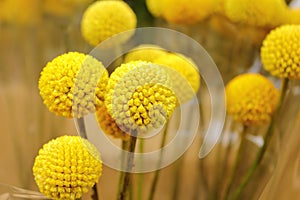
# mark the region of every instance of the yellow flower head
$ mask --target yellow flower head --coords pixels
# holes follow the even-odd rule
[[[192,24],[204,19],[213,13],[215,6],[216,0],[192,0],[194,1],[188,0],[163,0],[163,10],[162,14],[163,16],[166,20],[167,21],[171,23],[184,24]]]
[[[171,68],[175,70],[181,75],[185,78],[181,80],[187,80],[190,85],[193,89],[193,94],[197,92],[200,86],[200,75],[197,69],[196,64],[192,62],[192,60],[180,54],[171,53],[167,53],[159,57],[153,61],[154,63],[163,65]],[[174,80],[173,87],[177,89],[180,93],[183,92],[182,94],[177,94],[181,96],[185,96],[188,94],[184,94],[185,91],[189,91],[185,89],[187,88],[181,88],[182,86],[186,86],[180,81],[178,81]]]
[[[285,24],[300,24],[300,9],[288,9],[287,13],[286,22]]]
[[[161,17],[163,13],[163,4],[165,0],[146,0],[146,4],[147,8],[151,14],[155,17]]]
[[[263,76],[258,74],[243,74],[236,77],[229,82],[226,87],[226,101],[227,113],[233,116],[234,119],[248,126],[251,125],[262,125],[268,123],[270,120],[272,115],[276,108],[279,94],[273,83]]]
[[[108,74],[102,63],[91,56],[76,52],[71,52],[58,56],[46,65],[41,73],[39,81],[39,85],[40,94],[45,104],[51,112],[64,117],[82,117],[90,112],[94,112],[96,108],[101,106],[104,101],[104,93],[108,80]]]
[[[79,199],[82,195],[82,194],[87,192],[89,188],[92,188],[94,184],[98,182],[102,172],[102,164],[99,153],[93,145],[86,140],[81,138],[78,136],[61,136],[47,143],[40,149],[33,166],[33,174],[37,185],[40,191],[48,197],[54,199]]]
[[[287,6],[284,0],[249,0],[245,1],[237,0],[226,0],[225,5],[225,12],[229,19],[230,19],[234,22],[246,24],[256,26],[270,27],[274,27],[279,25],[283,23],[285,17],[285,13],[287,9]]]
[[[144,44],[146,45],[141,45],[135,48],[131,51],[127,53],[124,59],[125,64],[126,63],[132,61],[136,61],[138,60],[152,62],[160,56],[166,54],[167,52],[167,51],[158,46],[154,45]]]
[[[83,15],[81,23],[81,31],[84,38],[88,43],[94,46],[98,45],[98,44],[116,34],[129,30],[136,28],[137,20],[136,16],[132,9],[123,1],[114,1],[98,1],[90,5]],[[123,43],[131,37],[131,34],[124,34],[124,37],[120,38],[118,42]]]
[[[275,76],[282,78],[296,79],[300,79],[300,25],[284,25],[272,30],[272,31],[268,34],[263,42],[263,45],[261,49],[261,57],[262,63],[265,69]]]
[[[108,84],[108,89],[104,99],[109,113],[113,118],[121,129],[125,132],[131,133],[134,129],[142,132],[161,127],[165,123],[166,119],[169,119],[176,106],[177,100],[173,92],[169,88],[171,89],[169,77],[166,71],[164,71],[163,67],[148,62],[138,61],[133,61],[122,65],[115,70],[111,75]]]
[[[103,106],[96,110],[96,117],[98,124],[105,134],[113,136],[115,138],[120,138],[123,140],[128,140],[129,138],[129,134],[126,133],[121,129],[119,127],[116,123],[115,121],[108,112],[106,106]]]

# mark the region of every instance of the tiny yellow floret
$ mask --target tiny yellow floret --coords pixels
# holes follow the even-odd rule
[[[41,192],[51,199],[70,200],[80,199],[83,193],[85,193],[97,183],[102,173],[102,163],[99,152],[97,150],[90,142],[78,136],[62,136],[47,142],[49,143],[43,145],[35,159],[33,167],[33,174],[38,187]]]
[[[236,120],[242,123],[247,126],[254,125],[263,125],[268,123],[271,119],[271,117],[277,106],[278,98],[279,94],[272,82],[263,76],[258,74],[243,74],[236,77],[229,82],[226,87],[226,103],[227,113],[232,116]]]
[[[296,79],[300,79],[300,25],[284,25],[272,30],[266,37],[263,42],[261,49],[261,58],[263,67],[273,75],[282,78]]]

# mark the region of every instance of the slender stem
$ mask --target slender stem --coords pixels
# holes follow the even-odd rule
[[[126,152],[122,151],[121,158],[121,169],[122,169],[120,173],[119,179],[118,194],[120,193],[122,188],[123,188],[124,180],[124,178],[125,172],[123,171],[125,163],[125,153]],[[122,150],[128,150],[129,146],[129,141],[125,140],[122,140]]]
[[[265,136],[265,140],[263,145],[261,149],[260,149],[256,158],[254,162],[246,174],[240,185],[235,192],[232,199],[234,200],[238,199],[239,196],[248,183],[251,177],[254,173],[256,169],[262,160],[263,157],[267,149],[268,145],[270,142],[274,132],[274,127],[278,114],[281,109],[282,104],[286,95],[287,90],[288,86],[288,79],[283,79],[282,81],[280,97],[279,98],[278,105],[267,131]]]
[[[153,200],[156,190],[158,180],[159,176],[161,170],[160,169],[155,171],[154,178],[152,182],[150,193],[148,200]],[[157,168],[160,168],[161,162],[162,162],[163,152],[162,148],[165,146],[167,133],[168,133],[168,125],[167,123],[165,129],[163,133],[160,147],[161,151],[160,152],[160,156],[159,160],[157,164]]]
[[[172,197],[172,200],[176,200],[178,199],[179,185],[181,178],[181,168],[184,160],[182,159],[185,157],[181,157],[177,162],[176,164],[175,173],[174,172],[175,176],[174,185]]]
[[[137,132],[135,129],[130,137],[129,154],[127,158],[127,166],[126,171],[124,175],[124,183],[122,188],[118,196],[118,199],[121,200],[125,200],[128,195],[128,191],[130,183],[131,178],[131,174],[130,172],[132,169],[133,168],[134,154],[133,154],[135,150],[137,137]]]
[[[76,119],[77,120],[79,132],[80,136],[81,136],[86,139],[87,139],[87,137],[85,125],[84,118],[81,117]],[[93,188],[94,194],[93,192],[92,199],[94,200],[98,200],[97,184],[96,183],[93,187]]]
[[[137,195],[137,199],[140,200],[142,199],[143,189],[144,178],[144,174],[143,173],[139,173],[138,178],[138,184]],[[142,153],[144,152],[144,139],[140,139],[139,152]],[[141,165],[143,162],[143,157],[141,157]]]
[[[242,132],[241,135],[241,140],[239,145],[237,154],[233,167],[232,173],[230,177],[229,184],[226,191],[225,198],[226,199],[230,198],[229,197],[230,192],[232,188],[234,181],[234,177],[236,176],[237,172],[238,166],[242,157],[242,154],[244,147],[246,140],[245,142],[245,137],[247,130],[250,127],[244,126],[243,134]]]

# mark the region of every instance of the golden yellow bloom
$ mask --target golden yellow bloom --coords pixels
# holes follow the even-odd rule
[[[286,23],[284,24],[300,24],[300,9],[288,9],[287,14]]]
[[[165,54],[168,52],[162,48],[158,46],[154,45],[144,44],[146,45],[141,45],[133,49],[125,55],[124,62],[136,61],[138,60],[152,62],[160,56]]]
[[[278,26],[284,22],[285,15],[287,8],[287,6],[284,0],[253,0],[249,1],[233,0],[226,0],[225,5],[225,13],[232,21],[236,22],[255,26],[272,27]]]
[[[263,42],[263,45],[261,49],[261,57],[262,63],[265,69],[275,76],[282,78],[296,79],[300,79],[300,25],[283,25],[271,31],[267,36]]]
[[[64,200],[63,199],[71,200],[79,199],[82,195],[82,194],[87,192],[89,188],[92,188],[94,184],[98,182],[102,172],[102,164],[99,153],[93,145],[88,141],[78,136],[61,136],[43,145],[35,159],[33,167],[33,174],[37,185],[40,191],[48,197],[54,199]]]
[[[120,138],[123,140],[128,140],[129,138],[129,134],[126,133],[122,130],[119,127],[116,123],[115,121],[107,111],[107,110],[106,106],[103,106],[96,110],[96,117],[98,124],[105,134],[107,134],[112,136],[115,138]]]
[[[165,0],[146,0],[146,5],[148,9],[149,12],[155,17],[161,17],[163,13],[163,4]]]
[[[200,86],[200,75],[197,68],[195,63],[190,59],[184,56],[184,55],[172,53],[162,55],[153,61],[154,63],[163,65],[171,68],[175,70],[185,78],[193,89],[196,94]],[[173,88],[180,88],[182,84],[182,83],[175,80],[173,84],[174,84]],[[186,89],[182,88],[182,92]]]
[[[227,113],[233,116],[234,119],[248,126],[251,125],[262,125],[268,123],[270,120],[272,115],[276,108],[279,94],[273,83],[263,76],[258,74],[243,74],[236,77],[229,82],[226,87],[226,101]]]
[[[40,22],[41,18],[41,12],[40,8],[41,2],[40,0],[1,0],[0,3],[0,21],[8,23],[18,24],[25,25],[32,25],[37,23]]]
[[[50,111],[65,117],[82,117],[90,112],[94,112],[96,108],[102,105],[104,100],[104,93],[108,80],[108,74],[102,63],[91,56],[76,52],[69,52],[69,53],[58,56],[46,65],[41,73],[39,81],[39,85],[40,94],[44,101],[44,104],[48,107]]]
[[[163,5],[163,9],[162,14],[166,21],[173,23],[184,24],[192,24],[204,19],[205,18],[212,14],[215,8],[216,2],[216,0],[192,0],[194,1],[188,0],[163,0],[164,4]]]
[[[173,92],[168,88],[171,88],[169,76],[163,68],[150,62],[136,61],[123,64],[114,71],[111,75],[108,84],[108,89],[105,98],[105,102],[109,114],[113,117],[120,128],[125,132],[131,133],[132,131],[137,129],[142,132],[147,131],[153,128],[158,128],[164,124],[166,120],[171,116],[176,106],[177,100]]]
[[[84,38],[87,42],[94,46],[98,45],[98,44],[112,36],[119,33],[136,28],[137,20],[135,13],[132,10],[125,2],[121,1],[97,1],[88,7],[88,9],[84,12],[81,23],[81,31]],[[118,42],[124,42],[130,38],[132,34],[125,34]]]

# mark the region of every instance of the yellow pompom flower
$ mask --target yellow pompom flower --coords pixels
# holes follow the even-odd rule
[[[160,56],[165,54],[168,52],[162,48],[158,46],[154,45],[144,44],[146,45],[141,45],[133,49],[125,55],[124,62],[125,63],[132,61],[136,61],[138,60],[152,62]]]
[[[204,19],[213,13],[216,4],[216,0],[192,0],[194,1],[188,0],[163,0],[163,8],[162,15],[166,20],[167,21],[171,23],[184,24],[192,24],[200,21]]]
[[[282,78],[296,79],[300,79],[300,25],[284,25],[272,30],[266,37],[263,42],[261,50],[261,57],[262,63],[265,69],[275,76]]]
[[[85,193],[97,183],[102,173],[102,163],[100,159],[100,155],[96,148],[88,141],[78,136],[61,136],[43,145],[35,159],[33,167],[33,174],[37,185],[40,191],[48,197],[54,199],[60,199],[73,200],[81,198],[82,194]]]
[[[133,61],[128,63],[123,64],[114,71],[111,75],[108,83],[107,92],[105,96],[105,103],[109,113],[116,122],[119,127],[125,132],[132,133],[133,129],[143,133],[154,128],[160,128],[172,114],[176,106],[177,100],[171,89],[171,85],[169,77],[166,71],[161,67],[149,62],[137,61]]]
[[[98,44],[116,34],[136,28],[137,20],[136,16],[132,9],[123,1],[97,1],[89,6],[83,15],[81,23],[81,31],[84,38],[88,43],[94,46],[98,45]],[[130,34],[125,34],[124,37],[120,38],[118,42],[122,43],[129,39],[132,36],[133,32]]]
[[[294,9],[290,8],[292,9],[288,9],[287,13],[286,22],[285,24],[300,24],[300,9]]]
[[[196,94],[200,86],[200,75],[197,68],[195,63],[189,58],[185,57],[184,55],[172,53],[168,53],[159,57],[153,61],[154,63],[163,65],[171,68],[175,70],[181,75],[182,75],[185,80],[187,80],[190,85],[193,89]],[[174,81],[174,88],[180,88],[182,84],[182,83],[175,80]],[[186,89],[182,88],[182,92]]]
[[[105,134],[113,136],[115,138],[120,138],[123,140],[128,140],[129,138],[129,134],[126,133],[122,130],[119,127],[116,123],[115,121],[108,112],[106,106],[103,106],[96,110],[96,118],[99,126],[103,131]]]
[[[146,5],[149,12],[155,17],[161,17],[163,13],[163,4],[165,0],[146,0]]]
[[[284,0],[253,0],[249,1],[233,0],[225,0],[225,12],[228,18],[234,22],[241,23],[249,25],[267,27],[274,27],[279,25],[283,23],[285,19],[285,14],[287,10],[287,6]]]
[[[91,56],[76,52],[70,52],[59,56],[54,59],[45,66],[41,73],[38,85],[42,99],[51,112],[64,117],[82,117],[90,112],[94,112],[96,108],[101,106],[104,101],[104,94],[108,79],[108,74],[102,63]]]
[[[243,74],[236,77],[229,82],[226,87],[226,101],[227,113],[232,116],[235,120],[240,122],[247,126],[254,125],[263,125],[269,122],[273,113],[275,110],[277,105],[279,94],[278,90],[275,87],[272,82],[263,76],[258,74]]]

